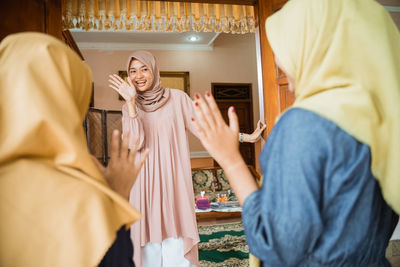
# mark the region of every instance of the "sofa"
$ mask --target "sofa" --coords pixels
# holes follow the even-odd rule
[[[212,203],[217,201],[218,194],[228,194],[228,198],[233,201],[237,200],[235,195],[225,174],[223,168],[216,166],[212,166],[212,167],[192,168],[192,174],[193,188],[195,197],[199,195],[201,191],[204,191],[206,195]],[[260,179],[260,175],[256,171],[253,166],[248,165],[249,169],[253,176],[257,181]]]

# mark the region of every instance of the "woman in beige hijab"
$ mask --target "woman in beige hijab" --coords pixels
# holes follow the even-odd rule
[[[100,266],[132,266],[132,250],[118,251],[118,247],[130,243],[129,233],[125,230],[134,222],[140,218],[140,214],[128,204],[129,189],[133,184],[143,161],[134,164],[135,151],[128,153],[128,138],[124,139],[120,153],[118,152],[119,142],[118,130],[113,136],[113,150],[110,163],[107,168],[101,167],[101,174],[89,154],[82,124],[89,104],[91,83],[91,73],[88,67],[71,49],[55,38],[39,33],[21,33],[9,36],[0,43],[0,219],[0,266],[38,266],[43,267]],[[115,264],[116,258],[120,264]]]
[[[127,66],[128,80],[129,84],[116,75],[110,76],[110,86],[124,97],[126,103],[122,109],[123,116],[122,120],[123,130],[131,132],[133,137],[139,137],[138,149],[149,148],[149,156],[140,172],[138,181],[132,189],[130,201],[143,214],[143,218],[137,223],[132,226],[132,239],[135,251],[135,264],[141,267],[186,267],[198,265],[197,243],[199,242],[196,220],[187,131],[197,134],[191,123],[191,119],[195,116],[190,97],[181,90],[161,87],[160,74],[155,57],[147,51],[136,51],[129,56]],[[251,142],[256,141],[265,127],[260,122],[254,134],[244,135],[244,141]]]
[[[243,208],[242,219],[250,252],[259,258],[264,266],[391,266],[385,257],[385,250],[398,219],[393,211],[400,212],[400,34],[388,12],[374,0],[290,0],[283,8],[267,19],[266,24],[267,36],[278,65],[288,76],[289,84],[296,96],[295,104],[281,116],[275,125],[259,158],[263,173],[263,186],[259,189],[245,166],[237,148],[236,136],[238,129],[237,117],[233,109],[229,109],[230,126],[224,123],[211,95],[194,102],[198,120],[195,124],[203,144],[225,170]]]

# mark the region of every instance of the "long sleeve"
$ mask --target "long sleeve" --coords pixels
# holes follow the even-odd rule
[[[139,137],[138,151],[144,147],[145,139],[144,129],[137,112],[136,116],[132,117],[129,116],[126,104],[122,106],[122,135],[127,132],[130,132],[130,136],[129,147],[133,147],[134,142],[135,138]]]
[[[393,212],[383,199],[378,183],[374,178],[370,168],[371,154],[368,146],[358,141],[331,121],[312,112],[297,108],[286,112],[274,127],[260,156],[260,162],[264,178],[262,188],[252,193],[245,199],[242,217],[247,241],[249,245],[250,252],[270,266],[365,266],[385,260],[385,249],[391,234]]]
[[[195,111],[194,110],[193,103],[189,96],[185,93],[182,93],[183,97],[181,99],[182,108],[182,112],[184,119],[186,129],[188,129],[192,134],[198,138],[199,138],[198,134],[192,122],[192,118],[196,119]]]
[[[293,121],[286,122],[286,118],[282,118],[281,125],[276,125],[274,131],[269,138],[260,159],[264,177],[262,189],[254,192],[246,198],[243,207],[243,222],[247,241],[252,254],[274,266],[296,266],[316,243],[323,227],[320,215],[320,183],[318,179],[323,171],[321,164],[317,159],[321,158],[310,149],[315,141],[309,133],[296,131],[296,125],[288,127]]]

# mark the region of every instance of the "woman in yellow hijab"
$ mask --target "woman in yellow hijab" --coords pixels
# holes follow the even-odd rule
[[[131,245],[128,229],[131,224],[140,218],[140,214],[130,206],[127,200],[129,192],[143,161],[133,165],[135,153],[128,153],[128,142],[126,137],[118,154],[119,141],[118,132],[113,134],[113,149],[111,162],[107,168],[98,169],[89,154],[82,124],[90,100],[91,76],[90,70],[72,50],[55,38],[39,33],[22,33],[8,36],[0,44],[0,216],[0,266],[47,266],[52,267],[91,266],[132,266],[132,249],[119,250],[120,245]],[[122,265],[115,265],[115,258]]]
[[[291,88],[295,90],[296,100],[293,107],[284,113],[276,123],[259,158],[264,178],[262,188],[258,189],[239,153],[236,138],[238,131],[238,120],[233,108],[229,109],[230,126],[224,123],[213,98],[209,94],[194,103],[198,119],[195,123],[203,144],[225,170],[243,208],[243,223],[250,252],[259,258],[265,266],[391,266],[385,257],[385,250],[398,219],[393,210],[400,211],[400,34],[387,11],[373,0],[290,0],[280,11],[268,18],[266,24],[267,36],[278,64],[287,75]]]

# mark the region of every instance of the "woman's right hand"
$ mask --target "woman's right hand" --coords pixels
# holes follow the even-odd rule
[[[109,87],[110,87],[116,91],[128,102],[135,100],[136,94],[136,89],[128,77],[128,83],[121,78],[121,77],[116,74],[111,74],[113,75],[109,75]]]
[[[120,135],[118,130],[115,130],[112,135],[111,144],[111,151],[110,160],[106,168],[92,155],[92,158],[105,178],[111,188],[126,199],[129,200],[130,191],[136,180],[142,166],[148,155],[148,150],[146,150],[139,160],[135,163],[138,141],[134,142],[132,149],[129,149],[129,132],[123,136],[121,147],[120,144]]]

